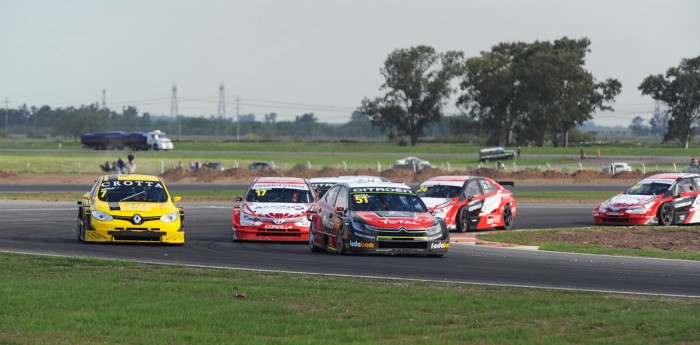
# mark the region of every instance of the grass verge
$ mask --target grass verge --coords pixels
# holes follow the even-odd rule
[[[532,230],[524,231],[519,231],[497,232],[485,234],[477,234],[477,239],[486,241],[537,246],[542,250],[565,252],[580,253],[603,255],[615,255],[660,258],[670,259],[693,260],[700,261],[700,252],[682,251],[674,251],[658,249],[612,247],[593,244],[577,243],[573,243],[569,241],[555,241],[547,239],[545,235],[550,234],[578,232],[590,231],[592,229],[599,230],[603,230],[607,232],[619,232],[628,231],[628,228],[595,227],[593,228],[573,228],[557,229],[536,231]],[[662,235],[665,230],[670,229],[678,231],[679,227],[647,227],[646,230],[651,232],[650,238],[655,233]],[[700,230],[687,228],[688,231],[697,231],[700,236]]]
[[[148,265],[118,261],[49,257],[0,253],[0,344],[232,344],[543,344],[595,343],[600,344],[643,344],[696,343],[699,335],[700,301],[691,299],[535,289],[477,286],[459,284],[393,281]]]

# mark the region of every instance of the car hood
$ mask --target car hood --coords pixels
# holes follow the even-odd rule
[[[140,202],[100,202],[95,204],[95,209],[111,213],[120,212],[132,213],[137,212],[143,215],[146,214],[161,214],[173,211],[177,209],[173,204],[168,202],[164,203]]]
[[[607,200],[606,203],[609,207],[629,207],[638,206],[644,204],[657,199],[659,196],[651,195],[637,195],[619,194]]]
[[[286,218],[302,216],[308,211],[312,204],[300,203],[260,203],[250,202],[246,204],[247,210],[254,215],[257,216],[275,218]]]
[[[435,220],[432,215],[426,212],[385,211],[359,211],[354,213],[369,225],[381,228],[396,229],[403,227],[406,229],[423,229],[428,227],[435,223]]]
[[[450,198],[441,198],[425,197],[421,197],[422,200],[430,210],[438,206],[450,203],[454,201],[454,199]]]

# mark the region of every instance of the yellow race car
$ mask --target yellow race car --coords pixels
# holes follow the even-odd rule
[[[173,203],[182,199],[177,196],[171,197],[163,181],[158,176],[142,175],[105,175],[97,179],[89,192],[84,195],[82,200],[77,202],[79,210],[78,214],[77,235],[79,240],[85,242],[130,242],[184,244],[185,238],[184,211]]]

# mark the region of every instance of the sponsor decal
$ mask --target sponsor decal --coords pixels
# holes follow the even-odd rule
[[[374,243],[365,242],[359,241],[350,241],[349,243],[349,247],[354,248],[370,248],[368,249],[374,248]]]
[[[351,188],[351,194],[362,193],[389,193],[410,194],[415,194],[411,189],[402,188],[388,187],[361,187],[357,188]]]
[[[621,212],[607,212],[606,215],[611,216],[620,216],[624,214]]]
[[[162,183],[155,181],[140,181],[136,180],[132,181],[128,180],[126,181],[110,181],[102,182],[101,185],[102,188],[110,188],[124,186],[133,186],[144,187],[163,188]]]
[[[431,245],[431,249],[445,249],[449,248],[449,243],[445,242],[440,242],[436,243],[432,243]]]
[[[378,221],[386,225],[397,225],[402,224],[415,225],[419,225],[419,222],[413,220],[405,219],[382,219]]]
[[[472,212],[481,208],[481,204],[476,204],[472,206],[469,206],[468,211],[471,212]]]
[[[282,225],[274,224],[276,225],[268,224],[263,227],[266,229],[280,229],[284,230],[288,229],[292,229],[292,225]]]
[[[678,208],[683,208],[691,205],[692,203],[692,201],[691,200],[687,200],[676,204],[675,207]]]
[[[262,190],[279,189],[291,189],[308,190],[308,187],[304,184],[297,184],[275,183],[258,183],[254,185],[253,185],[252,189],[257,190],[264,189]]]

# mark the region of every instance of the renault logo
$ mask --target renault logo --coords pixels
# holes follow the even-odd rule
[[[140,224],[142,220],[142,218],[139,214],[135,214],[133,217],[133,223],[136,224]]]

